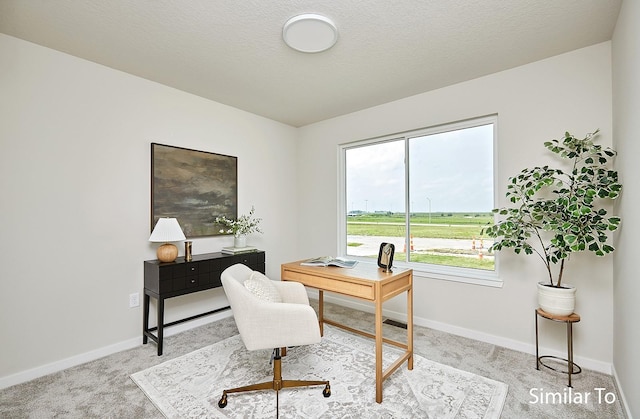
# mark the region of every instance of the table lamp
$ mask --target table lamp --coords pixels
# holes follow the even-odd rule
[[[170,242],[186,240],[185,236],[176,218],[159,218],[150,236],[149,241],[163,243],[157,250],[157,258],[162,262],[173,262],[176,258],[178,254],[178,249],[174,244],[168,243]]]

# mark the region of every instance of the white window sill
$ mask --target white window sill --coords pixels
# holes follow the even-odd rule
[[[478,274],[472,273],[468,275],[457,273],[445,273],[433,271],[420,270],[413,267],[414,273],[414,277],[451,281],[476,285],[501,288],[503,285],[503,281],[497,278],[493,271],[490,276],[482,273]]]
[[[497,272],[473,269],[456,268],[445,266],[420,264],[394,261],[392,267],[409,268],[413,269],[414,278],[424,278],[458,282],[462,283],[499,288],[503,287],[503,281],[498,277]],[[376,261],[374,259],[361,257],[345,256],[346,258],[358,260],[361,263],[365,263],[375,265]]]

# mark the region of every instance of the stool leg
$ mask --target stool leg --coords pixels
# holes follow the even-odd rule
[[[572,387],[571,381],[571,377],[573,372],[573,346],[572,327],[572,323],[567,321],[567,329],[568,351],[568,387]]]
[[[534,311],[535,315],[535,319],[536,345],[536,370],[539,370],[539,347],[538,328],[538,315],[537,311],[538,310]]]

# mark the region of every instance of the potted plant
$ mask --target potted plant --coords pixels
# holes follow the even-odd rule
[[[514,206],[494,209],[494,213],[500,214],[504,218],[482,231],[490,237],[497,238],[489,250],[496,252],[510,247],[517,254],[536,254],[545,265],[548,278],[538,284],[538,303],[543,310],[551,314],[568,315],[575,310],[575,287],[563,282],[565,263],[573,252],[588,251],[603,256],[616,250],[609,243],[610,232],[615,231],[620,224],[620,218],[608,215],[601,203],[618,198],[623,186],[618,181],[618,173],[610,167],[616,154],[615,150],[593,143],[599,129],[582,139],[577,138],[567,132],[563,139],[544,142],[545,147],[568,164],[558,168],[546,166],[523,169],[517,176],[509,178],[506,196]]]
[[[261,218],[254,218],[255,210],[253,206],[248,214],[242,215],[235,220],[228,219],[224,216],[215,217],[215,222],[225,227],[219,231],[220,233],[227,234],[234,234],[234,247],[239,248],[246,247],[246,235],[254,233],[262,233],[262,231],[259,227],[259,225],[262,220]]]

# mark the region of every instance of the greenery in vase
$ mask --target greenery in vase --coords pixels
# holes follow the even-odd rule
[[[259,223],[263,220],[259,218],[254,217],[255,210],[253,206],[248,214],[242,215],[236,220],[230,220],[223,216],[216,217],[215,222],[223,226],[224,228],[220,230],[220,233],[227,234],[233,234],[234,236],[251,234],[252,233],[262,233],[262,231],[259,227]]]
[[[567,132],[562,140],[554,140],[543,143],[546,148],[562,159],[570,161],[570,170],[565,170],[546,166],[523,169],[517,176],[509,178],[506,196],[515,207],[496,208],[492,211],[503,216],[502,220],[483,230],[488,236],[499,239],[488,249],[499,251],[506,248],[512,248],[516,254],[537,254],[545,265],[551,286],[561,287],[565,262],[573,252],[590,251],[601,257],[616,250],[609,243],[609,232],[616,230],[621,222],[619,217],[607,217],[607,210],[598,205],[603,201],[617,199],[623,187],[618,181],[618,172],[611,169],[613,158],[617,153],[612,149],[593,143],[599,129],[582,139],[577,138]],[[561,263],[554,279],[552,265]]]

